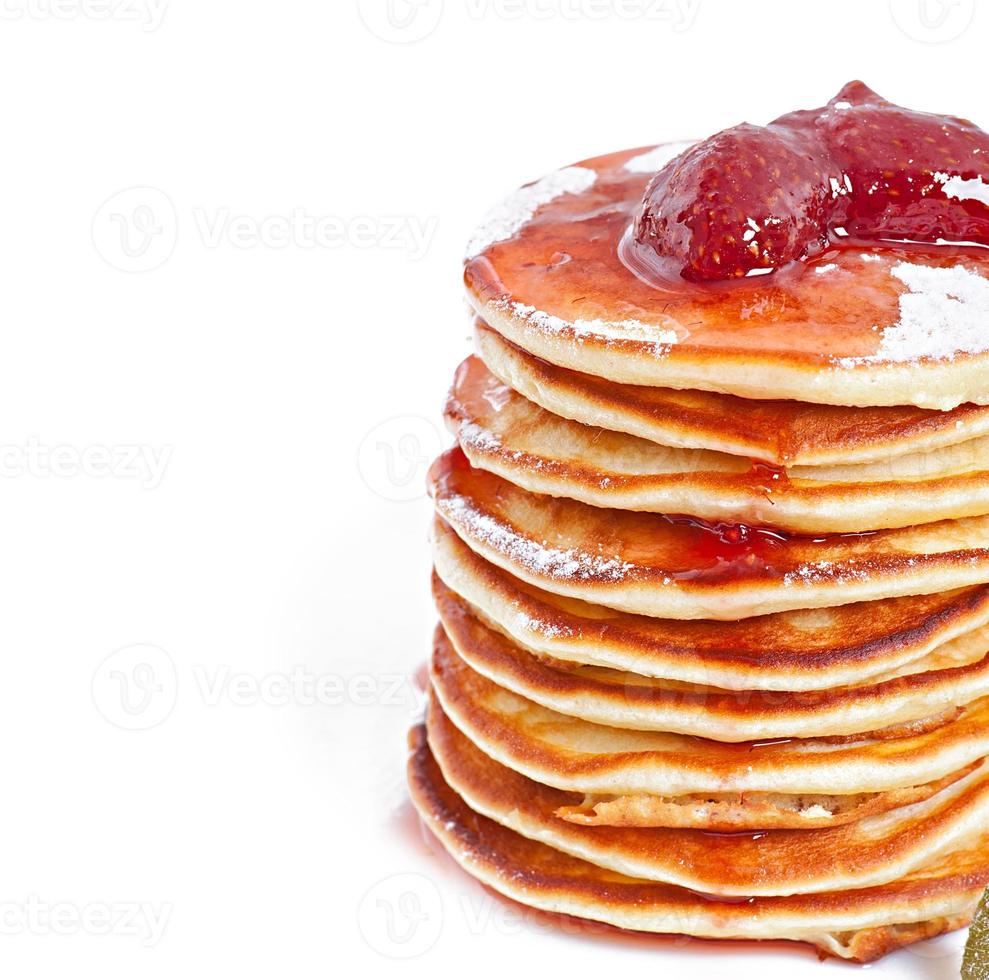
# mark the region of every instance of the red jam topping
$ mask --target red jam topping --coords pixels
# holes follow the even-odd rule
[[[744,124],[712,136],[670,161],[649,183],[633,229],[634,241],[674,264],[685,279],[702,282],[731,279],[770,272],[786,264],[811,257],[836,244],[895,242],[939,244],[944,242],[989,245],[989,135],[966,120],[904,109],[886,101],[858,81],[849,83],[825,108],[792,112],[763,127]]]
[[[666,519],[681,528],[681,552],[690,556],[689,570],[677,574],[676,578],[693,580],[711,578],[731,580],[772,569],[775,549],[790,539],[790,535],[783,531],[728,522],[713,523],[690,517],[667,517]]]

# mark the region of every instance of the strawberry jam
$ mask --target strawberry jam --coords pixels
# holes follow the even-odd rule
[[[726,522],[714,523],[687,517],[668,517],[669,521],[677,527],[681,537],[681,546],[685,555],[690,555],[690,567],[674,575],[676,581],[714,579],[728,581],[746,577],[754,573],[763,573],[774,568],[774,553],[779,546],[789,540],[792,536],[778,529],[754,527],[745,524]]]
[[[671,160],[650,182],[632,227],[635,246],[652,251],[688,281],[708,282],[768,273],[795,261],[811,258],[838,244],[896,243],[989,245],[989,134],[963,119],[912,111],[889,103],[860,82],[851,82],[822,109],[790,112],[764,127],[743,124],[710,137]]]
[[[488,471],[473,467],[457,445],[435,460],[429,475],[429,490],[441,517],[467,531],[469,537],[476,534],[525,563],[548,569],[556,555],[569,570],[566,574],[584,580],[614,581],[612,556],[674,581],[707,584],[782,577],[809,562],[847,560],[860,550],[856,545],[873,534],[835,534],[814,538],[777,529],[732,522],[710,522],[686,515],[671,515],[603,509],[571,501],[532,494]],[[520,529],[517,522],[525,514],[525,529]],[[867,545],[861,549],[863,556],[872,553]],[[595,542],[595,546],[582,551],[586,542]]]

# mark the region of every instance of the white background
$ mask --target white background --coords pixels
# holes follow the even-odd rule
[[[409,676],[427,656],[430,629],[424,457],[441,446],[439,407],[453,368],[469,350],[458,263],[472,224],[506,191],[561,165],[605,151],[697,135],[822,103],[855,76],[901,104],[989,120],[984,73],[989,13],[969,0],[888,0],[812,2],[517,0],[397,0],[391,24],[383,0],[159,0],[1,0],[0,51],[3,192],[0,202],[0,589],[4,645],[0,679],[0,972],[9,977],[499,976],[634,971],[662,977],[848,977],[855,968],[818,964],[809,950],[572,936],[520,917],[453,870],[420,835],[403,796],[404,736],[420,705]],[[956,977],[959,936],[891,957],[870,969],[880,977]],[[385,909],[411,890],[426,917],[410,943],[388,940]]]

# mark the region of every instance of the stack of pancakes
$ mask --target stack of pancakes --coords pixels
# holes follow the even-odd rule
[[[445,415],[458,443],[433,466],[436,632],[427,723],[411,733],[412,798],[428,825],[469,873],[524,904],[632,929],[712,938],[793,939],[860,961],[967,923],[989,876],[989,400],[989,262],[977,255],[841,249],[792,275],[709,289],[658,289],[621,262],[622,239],[649,175],[678,147],[600,157],[527,186],[494,211],[473,241],[465,273],[478,351],[457,371]],[[985,322],[983,351],[971,328]]]

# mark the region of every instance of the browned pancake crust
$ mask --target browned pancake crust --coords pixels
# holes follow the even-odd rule
[[[434,578],[434,597],[442,624],[455,650],[470,666],[502,686],[547,707],[602,724],[679,733],[730,741],[858,734],[924,719],[989,695],[989,654],[963,666],[909,674],[871,685],[803,692],[727,691],[714,687],[657,680],[605,668],[582,668],[530,654],[480,620],[461,599]]]
[[[600,507],[671,514],[687,514],[710,521],[766,525],[801,534],[860,532],[989,514],[989,438],[974,440],[959,447],[923,451],[895,463],[775,469],[723,452],[664,447],[636,436],[570,420],[546,410],[497,379],[478,358],[471,357],[458,367],[445,409],[446,423],[471,463],[532,492],[570,498]]]
[[[850,604],[816,612],[782,613],[736,621],[670,620],[623,613],[575,600],[566,600],[524,582],[474,553],[439,517],[433,529],[437,571],[448,587],[475,608],[484,603],[484,616],[519,645],[533,652],[577,663],[592,663],[649,676],[696,682],[716,676],[718,686],[733,689],[798,690],[826,689],[856,681],[864,683],[872,676],[917,660],[937,647],[989,623],[989,585],[950,592]]]
[[[935,782],[879,793],[865,793],[848,796],[818,795],[787,796],[779,794],[697,794],[679,797],[640,794],[614,797],[587,796],[580,804],[560,807],[554,814],[562,819],[586,826],[641,827],[664,827],[720,832],[820,829],[845,825],[879,814],[926,800],[975,770],[980,762]]]
[[[456,653],[442,629],[437,629],[431,666],[432,688],[454,723],[489,755],[539,781],[588,792],[653,792],[657,786],[679,795],[717,791],[742,793],[783,792],[794,794],[845,794],[862,792],[865,778],[869,791],[882,792],[937,780],[968,767],[989,754],[989,697],[964,708],[956,719],[939,728],[891,739],[877,739],[872,732],[851,743],[824,739],[729,743],[670,734],[644,741],[623,730],[618,749],[597,748],[601,735],[615,735],[618,730],[588,724],[591,735],[589,747],[561,745],[539,722],[528,728],[524,722],[539,710],[534,703],[514,694],[509,711],[503,709],[504,691],[467,665]],[[556,727],[572,725],[569,718],[549,712]]]
[[[687,619],[735,619],[785,610],[837,605],[900,595],[925,594],[989,582],[989,516],[858,535],[833,535],[822,538],[760,536],[726,560],[720,554],[721,545],[694,522],[669,519],[661,515],[600,508],[570,500],[529,493],[488,472],[471,467],[458,447],[438,458],[432,470],[432,491],[438,512],[475,551],[524,580],[554,592],[641,614]]]
[[[868,962],[907,944],[966,925],[979,895],[989,881],[989,855],[984,844],[892,884],[846,892],[726,901],[676,888],[617,875],[523,837],[472,811],[445,781],[428,747],[423,725],[410,732],[409,783],[415,807],[450,854],[470,873],[507,896],[536,908],[577,915],[626,928],[662,932],[683,931],[685,921],[693,935],[726,938],[753,938],[752,922],[770,923],[762,938],[788,937],[814,942],[823,953]],[[865,915],[886,923],[848,931],[850,923]]]
[[[713,392],[625,385],[551,364],[524,351],[477,318],[474,331],[479,355],[502,381],[548,410],[590,425],[600,425],[667,445],[719,450],[784,466],[840,464],[879,460],[952,445],[989,433],[989,407],[967,404],[948,412],[907,406],[862,408],[820,405],[791,400],[754,400]],[[579,413],[562,411],[564,405],[585,407]],[[511,367],[511,372],[499,368],[499,361]]]
[[[434,698],[427,713],[427,740],[447,782],[476,810],[517,831],[616,872],[634,871],[636,876],[726,896],[775,896],[863,887],[891,881],[952,850],[971,846],[973,834],[983,833],[989,805],[989,779],[983,768],[925,803],[844,826],[812,831],[774,830],[763,833],[716,834],[690,829],[579,826],[557,818],[559,808],[580,805],[582,795],[559,790],[533,781],[486,756],[452,724]]]

